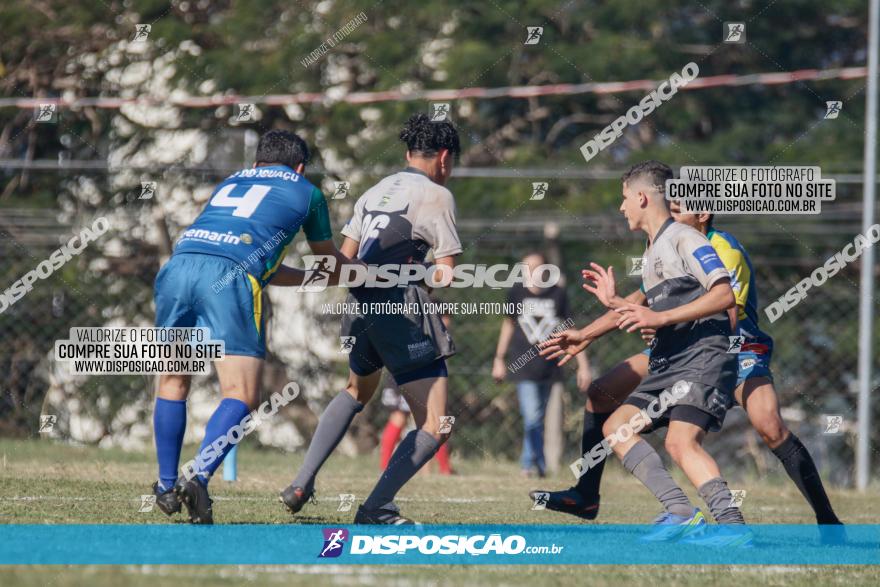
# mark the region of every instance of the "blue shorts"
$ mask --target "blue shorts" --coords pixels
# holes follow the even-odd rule
[[[738,353],[737,372],[737,380],[734,390],[743,384],[745,380],[752,378],[764,377],[768,378],[772,381],[773,377],[770,368],[770,363],[772,356],[772,350],[767,349],[760,352],[752,350],[745,350]],[[650,347],[640,353],[650,357]]]
[[[745,380],[760,377],[767,377],[772,381],[772,374],[770,368],[770,363],[772,354],[769,352],[741,351],[738,355],[737,380],[736,385],[737,389]]]
[[[261,304],[262,287],[253,276],[242,272],[236,263],[224,257],[201,254],[184,253],[173,255],[157,275],[154,288],[157,327],[206,327],[210,329],[211,339],[225,341],[225,355],[241,355],[261,358],[265,356],[264,328]]]

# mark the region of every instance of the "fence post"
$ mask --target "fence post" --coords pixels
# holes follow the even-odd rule
[[[858,373],[859,388],[857,453],[856,458],[856,487],[863,492],[868,486],[870,465],[870,423],[872,376],[873,309],[874,281],[874,248],[868,247],[863,251],[861,271],[859,325],[859,350]],[[863,234],[867,235],[874,222],[875,199],[877,178],[876,169],[877,143],[878,73],[880,55],[879,42],[880,0],[871,0],[869,9],[868,76],[866,98],[863,202]]]

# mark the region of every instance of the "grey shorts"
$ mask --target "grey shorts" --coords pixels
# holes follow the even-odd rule
[[[668,388],[656,390],[645,390],[638,387],[623,403],[645,410],[651,418],[653,429],[666,426],[673,420],[689,422],[700,427],[705,431],[717,431],[721,429],[727,410],[734,404],[732,395],[712,386],[697,382],[680,381]]]
[[[421,312],[423,305],[432,302],[426,292],[418,286],[384,288],[361,288],[352,290],[345,303],[352,304],[357,303],[360,311],[344,315],[341,334],[349,350],[349,366],[357,375],[368,375],[385,366],[399,383],[404,374],[418,370],[455,354],[455,345],[439,315]],[[418,312],[398,312],[400,308],[419,308]],[[392,311],[382,311],[390,307]]]

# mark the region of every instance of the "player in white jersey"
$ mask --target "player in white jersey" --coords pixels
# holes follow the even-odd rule
[[[403,285],[367,284],[351,289],[348,301],[361,309],[344,317],[342,335],[351,341],[349,385],[330,402],[322,415],[303,464],[292,484],[281,492],[281,500],[291,513],[297,513],[312,495],[317,473],[343,436],[354,417],[372,397],[380,382],[383,366],[391,373],[411,408],[417,427],[401,441],[374,489],[359,508],[354,521],[358,524],[413,524],[401,515],[393,500],[400,488],[431,458],[449,435],[450,421],[446,415],[448,381],[445,359],[455,353],[454,345],[439,315],[420,312],[398,313],[397,308],[421,308],[430,303],[426,290],[416,284]],[[455,204],[451,192],[444,187],[460,149],[457,131],[449,121],[434,122],[422,114],[410,117],[399,137],[407,146],[407,168],[383,179],[359,198],[352,218],[342,230],[345,240],[340,251],[357,257],[369,266],[393,267],[390,273],[381,272],[393,281],[404,274],[403,266],[422,264],[432,249],[435,267],[445,266],[443,273],[451,274],[455,256],[463,252],[455,226]],[[436,283],[438,271],[431,276]]]

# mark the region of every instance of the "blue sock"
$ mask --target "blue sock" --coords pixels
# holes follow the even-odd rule
[[[211,448],[206,451],[206,448],[213,444],[216,440],[222,438],[226,440],[230,430],[241,423],[242,419],[250,413],[248,406],[240,400],[231,398],[224,398],[212,415],[206,427],[205,436],[198,453],[196,461],[197,478],[203,485],[207,485],[211,475],[215,472],[234,445],[230,442],[220,442],[224,445],[218,450]],[[213,455],[214,459],[205,459],[211,461],[203,464],[199,462],[199,455]],[[241,440],[240,435],[236,435],[236,440]]]
[[[172,400],[157,398],[154,413],[154,432],[159,470],[159,482],[163,490],[171,489],[177,480],[180,455],[186,427],[186,400]]]

